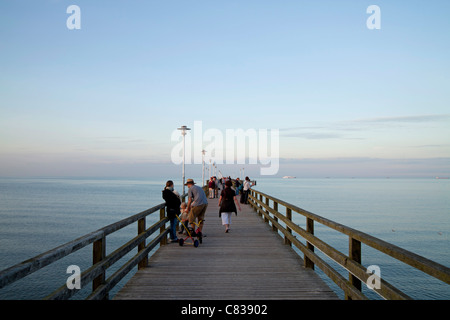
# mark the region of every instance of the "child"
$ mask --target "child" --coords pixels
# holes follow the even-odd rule
[[[186,230],[187,227],[188,229],[188,216],[189,212],[188,212],[186,203],[182,201],[180,209],[181,213],[181,217],[182,224],[186,227],[181,226],[180,233],[183,234]]]

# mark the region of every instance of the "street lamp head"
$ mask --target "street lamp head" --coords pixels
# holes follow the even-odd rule
[[[177,130],[181,130],[182,132],[183,137],[185,134],[186,136],[186,131],[188,130],[192,130],[186,126],[182,126],[179,128],[177,128]]]

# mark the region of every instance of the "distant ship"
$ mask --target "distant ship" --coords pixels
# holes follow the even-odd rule
[[[436,177],[436,179],[449,179],[449,177]]]
[[[283,179],[294,179],[297,177],[293,176],[284,176]]]

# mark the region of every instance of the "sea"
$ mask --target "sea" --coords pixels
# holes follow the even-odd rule
[[[364,232],[446,266],[450,266],[450,179],[365,179],[361,178],[345,179],[332,178],[304,179],[260,178],[253,188],[336,222]],[[163,202],[161,194],[166,179],[68,178],[0,178],[0,271],[98,229]],[[450,300],[450,286],[428,275],[371,248],[362,244],[362,263],[365,267],[376,266],[382,278],[414,299],[427,300]],[[44,298],[53,291],[64,285],[71,274],[67,269],[71,265],[79,266],[82,272],[92,264],[92,248],[88,246],[20,280],[0,289],[0,300],[31,300]],[[315,222],[315,235],[342,252],[348,255],[348,237]],[[113,251],[137,234],[136,223],[108,236],[106,242],[107,254]],[[316,273],[343,299],[343,292],[316,267]],[[117,271],[121,261],[125,261],[135,254],[135,249],[107,270],[107,277]],[[338,270],[347,279],[348,272],[315,249],[319,256]],[[110,292],[110,299],[125,284],[135,271],[133,271]],[[72,299],[84,299],[90,294],[89,287],[80,290]],[[301,215],[293,213],[293,221],[304,228],[306,219]],[[370,299],[382,299],[364,284],[363,291]],[[147,219],[148,227],[159,219],[159,212]],[[174,179],[176,191],[182,193],[181,182]]]

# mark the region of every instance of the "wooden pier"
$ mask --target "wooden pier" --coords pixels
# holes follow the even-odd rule
[[[175,243],[167,244],[168,233],[165,203],[161,203],[153,207],[106,226],[4,270],[0,271],[0,289],[17,281],[89,245],[92,251],[92,265],[81,272],[78,279],[82,288],[91,286],[92,290],[84,298],[91,300],[100,299],[129,299],[232,300],[269,300],[338,299],[337,295],[330,289],[314,271],[317,267],[344,292],[346,299],[368,299],[361,287],[369,283],[374,284],[373,291],[383,298],[396,300],[412,299],[385,279],[368,272],[362,261],[362,250],[369,247],[450,285],[450,268],[372,236],[310,212],[291,204],[256,190],[250,190],[249,205],[242,205],[242,211],[232,218],[231,233],[225,233],[219,217],[217,199],[210,199],[205,221],[203,243],[197,248],[186,244],[182,247]],[[317,223],[348,237],[348,253],[342,252],[315,236],[314,229]],[[107,254],[106,247],[110,235],[132,224],[137,224],[137,233],[119,248]],[[64,283],[56,290],[46,294],[45,299],[70,299],[79,292]],[[114,297],[109,296],[111,291],[128,273],[137,267],[138,271],[119,291]],[[107,276],[106,270],[116,263],[120,264],[114,273]],[[298,215],[296,220],[304,218],[305,229],[293,221],[293,215]],[[137,253],[125,262],[120,259],[137,248]],[[333,261],[333,265],[323,259],[323,254]],[[146,220],[149,216],[160,218]],[[333,267],[337,262],[339,269]],[[148,226],[150,220],[153,224]]]
[[[176,242],[161,247],[148,261],[148,266],[138,271],[116,295],[113,299],[178,299],[209,300],[226,299],[249,300],[260,299],[265,300],[280,299],[284,300],[297,299],[337,299],[337,295],[330,289],[314,271],[303,267],[303,262],[290,246],[285,245],[282,240],[255,212],[249,205],[241,205],[242,211],[232,217],[232,225],[229,233],[225,233],[218,214],[218,199],[209,199],[204,228],[205,238],[198,248],[188,245],[180,246]]]

